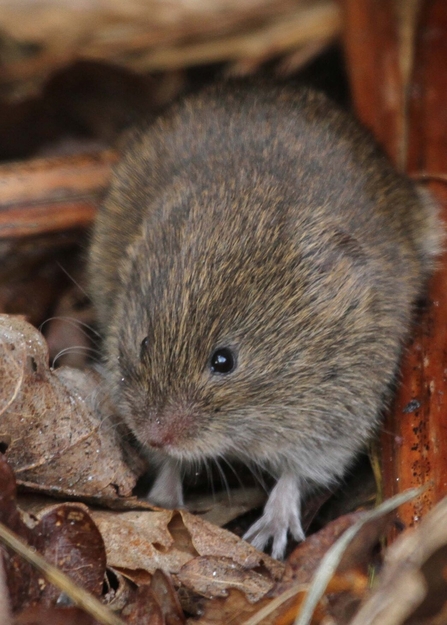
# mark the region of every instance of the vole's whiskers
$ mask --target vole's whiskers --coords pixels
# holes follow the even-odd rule
[[[56,320],[64,321],[68,324],[73,326],[80,330],[86,337],[95,342],[95,344],[99,344],[99,341],[97,341],[90,335],[94,334],[100,341],[102,339],[101,334],[92,326],[80,320],[73,317],[58,315],[60,316],[53,316],[46,319],[39,327],[39,330],[41,333],[45,325],[51,321]],[[86,328],[89,332],[87,332],[82,328]]]
[[[87,292],[75,279],[62,264],[58,261],[57,260],[57,264],[59,267],[63,272],[80,291],[84,295],[87,297],[90,302],[92,300]]]
[[[214,482],[212,478],[212,473],[209,460],[208,458],[203,458],[203,463],[205,467],[207,478],[207,480],[211,488],[212,496],[213,496],[213,500],[215,500],[215,493]]]
[[[241,478],[239,473],[236,470],[228,458],[226,458],[224,454],[219,454],[218,458],[229,467],[229,468],[236,478],[238,482],[242,489],[244,488],[244,484]]]
[[[219,456],[220,457],[215,457],[214,460],[220,476],[222,485],[223,485],[227,494],[228,498],[231,504],[231,494],[227,479],[224,471],[223,470],[219,461],[222,458]]]
[[[99,357],[91,359],[95,361],[100,362],[101,356],[101,352],[97,349],[91,347],[83,346],[70,346],[59,351],[57,355],[54,358],[52,362],[52,367],[54,368],[58,359],[66,354],[79,354],[81,355],[87,353],[85,352],[90,352],[90,354],[97,354]]]

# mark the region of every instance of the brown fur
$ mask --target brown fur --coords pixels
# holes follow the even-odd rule
[[[316,484],[327,484],[339,476],[376,428],[411,320],[413,304],[421,292],[439,242],[437,217],[430,202],[422,201],[412,182],[396,173],[368,135],[349,116],[336,109],[324,96],[309,90],[294,91],[274,87],[219,85],[174,107],[145,132],[137,134],[116,171],[111,187],[97,220],[90,256],[91,292],[103,331],[111,386],[123,417],[143,446],[154,446],[182,461],[226,455],[261,464],[276,474],[280,481],[265,514],[249,536],[260,548],[273,535],[275,555],[282,555],[287,529],[300,538],[299,521],[291,510],[281,511],[277,504],[292,492],[290,506],[298,507],[301,493]],[[229,375],[213,375],[208,364],[214,349],[228,345],[237,353],[237,368]],[[140,356],[140,344],[147,335],[149,344]],[[178,503],[178,494],[164,501]]]

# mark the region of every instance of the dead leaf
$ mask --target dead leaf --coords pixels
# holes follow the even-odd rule
[[[40,605],[33,605],[26,608],[14,617],[13,625],[99,625],[96,620],[79,608],[73,607],[57,608],[59,607],[48,607]]]
[[[89,516],[86,506],[72,503],[49,506],[38,515],[21,516],[16,504],[16,488],[13,474],[4,457],[0,453],[0,520],[7,529],[12,531],[26,542],[32,553],[37,552],[60,571],[67,574],[77,585],[98,596],[101,594],[106,562],[104,545],[100,534]],[[38,602],[42,605],[55,605],[61,595],[61,590],[48,583],[40,571],[33,567],[13,550],[2,547],[7,583],[13,612],[24,610],[27,606]]]
[[[249,602],[244,592],[233,588],[228,590],[228,597],[216,597],[203,603],[203,612],[198,619],[193,621],[194,625],[241,625],[245,623],[248,618],[259,611],[263,606],[267,605],[272,599],[263,599],[259,602],[255,604]]]
[[[326,552],[347,529],[360,519],[363,513],[359,511],[341,516],[329,523],[318,532],[310,536],[306,540],[296,547],[286,562],[286,569],[280,585],[275,593],[283,591],[296,583],[308,583],[312,578],[323,556]],[[390,522],[390,515],[369,522],[363,527],[348,546],[338,567],[338,573],[342,573],[347,571],[360,570],[366,575],[371,561],[371,551],[377,544]]]
[[[144,511],[114,512],[98,510],[92,510],[92,516],[100,531],[105,543],[108,564],[114,568],[129,570],[129,577],[131,577],[130,571],[142,569],[152,574],[159,568],[172,573],[177,573],[183,565],[195,555],[193,551],[188,552],[181,549],[177,549],[169,529],[169,523],[175,513],[171,511]]]
[[[94,595],[99,597],[102,592],[106,563],[106,556],[104,544],[98,529],[89,515],[87,507],[80,504],[66,503],[48,507],[38,518],[38,522],[33,529],[33,543],[36,548],[45,558],[71,577],[73,581]],[[45,598],[46,602],[56,601],[61,592],[49,584],[45,585],[41,584],[41,599]]]
[[[21,318],[0,315],[0,374],[2,381],[0,392],[0,412],[2,419],[2,434],[10,437],[11,443],[8,448],[6,455],[17,476],[19,483],[48,492],[68,496],[112,497],[130,495],[137,478],[124,461],[117,435],[108,415],[102,415],[96,411],[101,405],[101,378],[97,372],[63,368],[53,372],[48,367],[48,350],[44,339],[36,329]]]
[[[253,569],[262,567],[272,580],[276,581],[282,578],[284,571],[284,564],[257,550],[249,543],[239,538],[232,533],[204,521],[185,510],[178,510],[183,522],[191,537],[191,541],[195,549],[200,556],[219,556],[231,558],[235,562],[248,569]]]
[[[229,588],[236,585],[253,601],[266,594],[282,576],[284,569],[283,564],[256,550],[249,544],[229,532],[181,510],[177,511],[134,511],[119,513],[104,511],[92,511],[92,515],[102,534],[106,547],[108,563],[132,578],[132,571],[136,571],[135,580],[140,579],[141,570],[153,573],[157,568],[175,575],[188,588],[199,594],[207,596],[221,596],[225,585],[223,580],[227,580]],[[233,577],[229,574],[233,568]]]
[[[184,615],[178,598],[170,578],[160,570],[157,570],[153,575],[150,586],[152,593],[159,605],[166,625],[183,625],[185,621]]]
[[[184,565],[176,578],[184,585],[208,598],[228,595],[228,589],[235,588],[243,590],[249,601],[254,603],[266,595],[272,587],[271,581],[264,575],[243,567],[230,558],[209,556],[194,558]]]
[[[129,602],[122,611],[122,615],[125,619],[128,625],[165,625],[162,611],[151,591],[150,586],[142,586],[138,587]]]
[[[221,527],[225,525],[249,511],[263,506],[267,497],[265,490],[259,487],[244,487],[240,488],[232,488],[230,492],[223,491],[209,495],[198,494],[192,497],[187,497],[186,503],[188,510],[194,514],[198,514],[202,519]]]
[[[12,611],[18,610],[29,602],[37,599],[40,594],[40,588],[34,569],[17,554],[2,546],[0,548],[9,592]],[[16,505],[16,484],[13,474],[4,457],[0,453],[0,522],[6,525],[19,536],[28,542],[31,536],[31,530],[26,526],[21,518]]]

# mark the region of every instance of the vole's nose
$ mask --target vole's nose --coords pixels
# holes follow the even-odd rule
[[[191,412],[183,408],[177,409],[171,407],[168,409],[163,410],[161,414],[151,419],[149,423],[147,434],[147,439],[149,443],[153,448],[160,449],[170,446],[180,446],[183,439],[190,437],[193,429],[193,420]]]
[[[168,445],[171,445],[173,442],[173,436],[168,432],[163,430],[157,430],[151,427],[149,435],[149,443],[151,447],[158,449],[162,449]]]

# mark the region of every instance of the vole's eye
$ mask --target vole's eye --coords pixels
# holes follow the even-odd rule
[[[149,344],[149,338],[147,335],[142,341],[140,345],[140,359],[142,359],[147,352],[147,351]]]
[[[231,373],[235,369],[236,365],[236,357],[232,350],[226,347],[216,350],[212,355],[210,362],[210,366],[212,373],[225,374]]]

